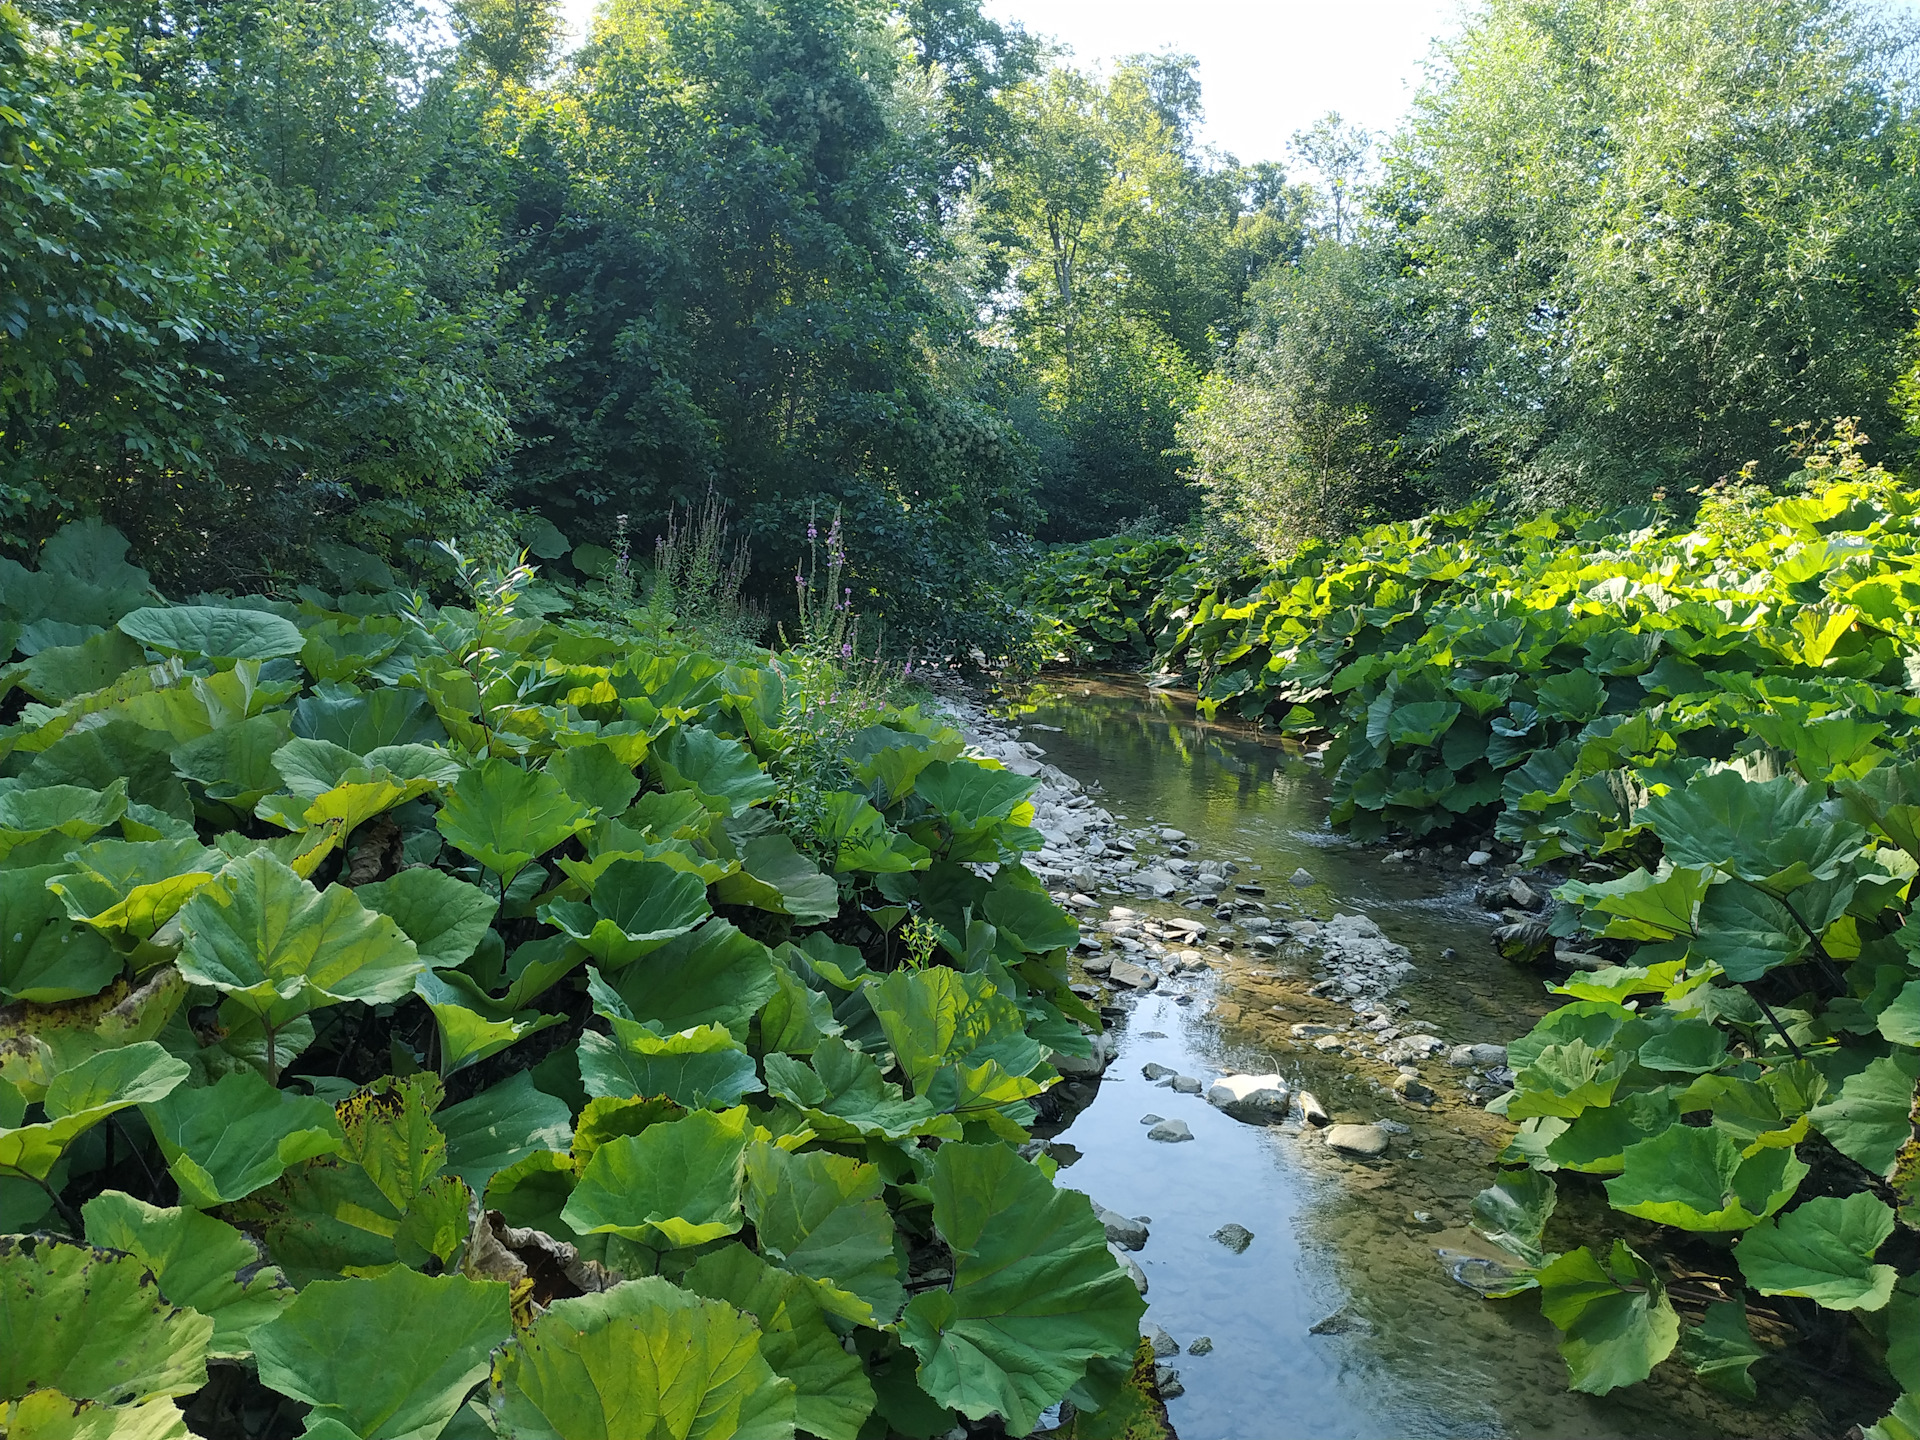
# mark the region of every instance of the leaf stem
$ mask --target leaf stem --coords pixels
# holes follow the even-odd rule
[[[1744,987],[1773,1026],[1796,1060],[1804,1061],[1806,1057],[1798,1045],[1791,1039],[1785,1028],[1766,1001],[1752,991],[1751,987]]]

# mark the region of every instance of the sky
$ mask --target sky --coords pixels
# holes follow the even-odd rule
[[[987,12],[1000,21],[1020,21],[1030,32],[1055,38],[1071,48],[1075,62],[1086,67],[1131,53],[1172,48],[1197,56],[1206,114],[1202,140],[1244,161],[1287,160],[1289,139],[1331,109],[1369,130],[1391,131],[1407,106],[1434,37],[1456,26],[1460,0],[1094,0],[988,0]],[[570,31],[583,37],[595,0],[564,0]]]
[[[1147,0],[989,0],[988,12],[1000,21],[1017,20],[1033,33],[1052,36],[1069,46],[1082,67],[1135,52],[1172,48],[1196,56],[1206,115],[1203,140],[1245,162],[1288,160],[1289,139],[1330,110],[1371,131],[1391,132],[1409,105],[1435,37],[1456,32],[1462,11],[1457,0]]]

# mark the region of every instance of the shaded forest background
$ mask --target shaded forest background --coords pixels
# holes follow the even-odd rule
[[[584,47],[568,53],[555,6],[540,0],[464,0],[428,11],[397,0],[38,0],[0,7],[0,545],[24,555],[72,516],[97,513],[127,532],[165,590],[258,589],[304,575],[343,541],[431,581],[435,538],[553,563],[626,532],[643,552],[675,507],[723,499],[777,617],[814,525],[841,514],[856,600],[903,644],[998,656],[1023,632],[1017,589],[1040,544],[1187,525],[1221,546],[1281,556],[1302,539],[1488,494],[1510,505],[1690,503],[1712,485],[1780,483],[1833,428],[1899,466],[1920,404],[1913,337],[1920,258],[1920,136],[1911,107],[1915,31],[1872,10],[1815,0],[1489,0],[1441,53],[1403,131],[1382,138],[1327,120],[1250,165],[1201,144],[1202,94],[1192,59],[1159,53],[1087,70],[961,0],[607,0]]]

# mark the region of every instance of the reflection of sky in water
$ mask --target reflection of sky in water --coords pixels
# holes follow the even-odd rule
[[[1211,1335],[1213,1354],[1172,1358],[1188,1390],[1169,1407],[1182,1440],[1485,1436],[1596,1437],[1724,1433],[1693,1414],[1698,1392],[1645,1388],[1601,1402],[1568,1393],[1554,1333],[1531,1298],[1493,1304],[1450,1282],[1433,1254],[1436,1245],[1493,1253],[1467,1229],[1468,1202],[1491,1179],[1488,1117],[1405,1113],[1416,1134],[1396,1138],[1394,1161],[1376,1170],[1346,1164],[1300,1138],[1298,1120],[1273,1130],[1240,1125],[1203,1102],[1145,1082],[1140,1066],[1153,1060],[1207,1080],[1227,1061],[1304,1077],[1341,1120],[1400,1113],[1329,1063],[1266,1047],[1255,1033],[1220,1034],[1201,993],[1190,1008],[1157,994],[1141,998],[1100,1096],[1061,1138],[1083,1153],[1060,1177],[1120,1213],[1152,1216],[1152,1241],[1137,1256],[1152,1284],[1149,1316],[1183,1344]],[[1033,691],[1015,720],[1063,728],[1023,732],[1066,772],[1099,787],[1101,803],[1136,826],[1151,820],[1189,833],[1203,858],[1251,857],[1261,870],[1233,878],[1268,885],[1267,903],[1301,899],[1308,911],[1363,910],[1413,953],[1419,972],[1403,992],[1449,1041],[1508,1040],[1549,1008],[1540,978],[1491,958],[1487,916],[1473,905],[1468,873],[1380,867],[1380,852],[1355,849],[1326,825],[1325,783],[1317,767],[1228,729],[1202,725],[1175,698],[1090,680]],[[1147,1140],[1142,1114],[1187,1120],[1197,1139],[1172,1146]],[[1209,1237],[1231,1221],[1257,1237],[1241,1256]],[[1321,883],[1300,897],[1287,880],[1302,865]],[[1309,1333],[1339,1311],[1347,1317],[1344,1333]],[[1414,1209],[1434,1216],[1428,1227],[1412,1221]],[[1439,951],[1451,945],[1461,954],[1443,965]]]

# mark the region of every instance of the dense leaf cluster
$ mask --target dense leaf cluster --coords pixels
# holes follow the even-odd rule
[[[1527,1265],[1515,1288],[1539,1288],[1578,1388],[1600,1392],[1642,1379],[1677,1347],[1713,1383],[1750,1397],[1749,1365],[1767,1353],[1750,1338],[1742,1296],[1790,1297],[1862,1320],[1904,1390],[1920,1388],[1911,1336],[1920,1325],[1920,955],[1909,920],[1920,851],[1920,703],[1911,690],[1920,655],[1912,565],[1920,555],[1920,496],[1871,471],[1816,479],[1803,494],[1767,503],[1738,493],[1711,503],[1686,527],[1647,509],[1505,522],[1481,507],[1308,548],[1277,570],[1208,582],[1194,561],[1169,573],[1165,545],[1073,555],[1091,574],[1047,582],[1068,599],[1053,623],[1105,645],[1113,614],[1137,614],[1131,637],[1157,631],[1160,663],[1199,672],[1203,706],[1334,736],[1326,751],[1336,823],[1366,839],[1488,823],[1529,862],[1581,861],[1551,919],[1498,932],[1511,959],[1534,960],[1560,939],[1613,962],[1553,988],[1568,1001],[1508,1049],[1515,1089],[1496,1104],[1519,1128],[1504,1160],[1526,1166],[1481,1198],[1480,1222]],[[1609,1257],[1544,1249],[1556,1174],[1603,1177],[1607,1202],[1623,1214],[1708,1238],[1726,1299],[1683,1328],[1656,1266],[1620,1240]],[[1130,573],[1166,586],[1157,599],[1124,591]]]
[[[165,603],[112,531],[90,523],[58,532],[33,570],[0,561],[6,650],[0,842],[0,1417],[18,1434],[290,1434],[375,1440],[492,1433],[583,1440],[618,1430],[679,1437],[929,1435],[993,1414],[1021,1434],[1063,1396],[1096,1410],[1130,1371],[1143,1304],[1086,1200],[1019,1155],[1058,1053],[1087,1054],[1094,1017],[1067,988],[1064,956],[1079,932],[1019,861],[1038,844],[1024,778],[965,756],[959,734],[914,710],[886,711],[840,745],[848,787],[822,795],[802,830],[777,801],[818,673],[763,655],[743,663],[637,646],[630,631],[571,615],[567,595],[524,577],[477,584],[465,608],[369,589]],[[894,938],[908,918],[936,943],[917,961]]]

